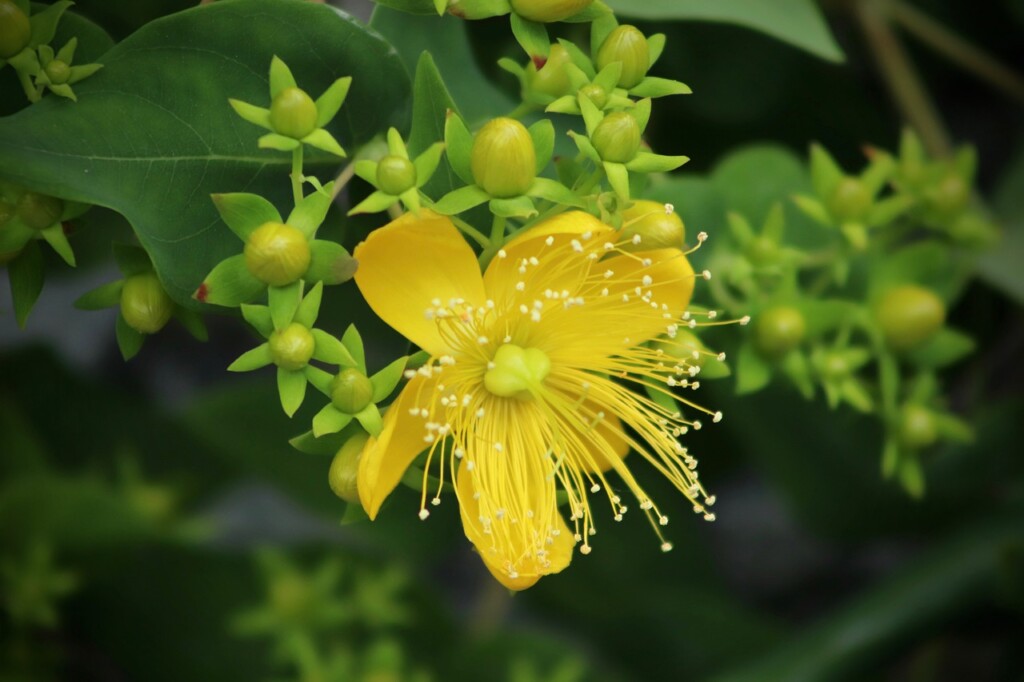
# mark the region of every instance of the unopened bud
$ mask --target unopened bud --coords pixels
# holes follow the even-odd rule
[[[366,434],[358,434],[349,439],[339,450],[332,461],[329,471],[329,484],[333,492],[340,498],[350,503],[359,503],[357,483],[359,464],[363,450],[369,438]]]
[[[502,117],[491,120],[476,134],[471,153],[471,168],[475,183],[494,198],[507,198],[523,195],[528,191],[536,176],[536,152],[529,131],[517,120]]]
[[[641,133],[639,125],[635,118],[626,112],[614,112],[606,116],[597,126],[591,138],[591,142],[604,161],[616,163],[626,163],[634,159],[641,146]]]
[[[905,447],[911,449],[921,449],[933,445],[938,439],[938,431],[936,421],[932,412],[920,405],[908,404],[901,409],[898,438],[901,444]]]
[[[619,87],[627,89],[634,87],[644,80],[650,67],[650,54],[647,40],[643,33],[635,27],[630,25],[622,25],[613,30],[606,38],[599,49],[596,58],[596,63],[598,70],[602,70],[611,63],[622,62],[622,71],[618,83]]]
[[[557,98],[570,93],[571,83],[565,66],[571,62],[571,58],[567,50],[560,44],[553,44],[544,67],[538,69],[532,59],[525,69],[525,78],[526,86],[529,90]]]
[[[603,110],[608,101],[608,94],[606,90],[599,85],[595,84],[589,84],[582,87],[579,92],[589,99],[598,110]]]
[[[909,350],[920,346],[929,340],[941,329],[945,322],[946,311],[944,303],[933,291],[917,285],[903,285],[890,290],[883,296],[875,310],[875,315],[886,341],[891,348],[900,351]]]
[[[853,221],[861,219],[871,207],[872,197],[870,192],[863,182],[856,178],[850,177],[844,177],[837,185],[828,201],[829,208],[836,217],[843,221]]]
[[[270,123],[276,133],[296,139],[304,138],[316,129],[318,114],[315,102],[301,89],[292,87],[284,89],[274,97],[270,109]]]
[[[310,330],[302,324],[292,323],[281,330],[274,331],[269,338],[269,344],[273,361],[280,368],[293,371],[303,369],[312,357],[315,350],[315,340]]]
[[[20,220],[27,226],[33,229],[42,230],[52,226],[59,221],[64,210],[64,204],[60,199],[27,191],[21,197],[18,203],[17,214]]]
[[[666,248],[680,248],[683,244],[685,233],[684,223],[677,213],[667,211],[664,203],[647,200],[639,200],[623,211],[623,228],[619,239],[624,242],[622,249],[629,251],[639,251]],[[638,244],[634,243],[634,238],[637,234],[641,238]]]
[[[0,0],[0,59],[7,59],[20,53],[29,43],[31,36],[31,27],[28,16],[13,0]]]
[[[331,396],[332,404],[340,411],[349,414],[357,414],[370,405],[373,399],[374,388],[368,377],[360,371],[353,368],[348,368],[341,371],[333,380],[331,386]]]
[[[71,70],[69,65],[63,61],[55,58],[44,67],[45,72],[50,82],[55,85],[65,84],[69,79],[71,74]]]
[[[244,249],[245,260],[248,270],[261,281],[272,286],[285,286],[301,278],[307,271],[311,258],[310,248],[306,237],[297,229],[285,224],[274,222],[268,222],[256,229],[249,237]]]
[[[577,14],[591,5],[594,0],[511,0],[511,6],[514,12],[526,19],[537,22],[547,23],[561,21]]]
[[[378,164],[376,178],[379,189],[388,194],[397,196],[416,186],[417,176],[415,167],[409,159],[395,155],[388,155],[381,159]]]
[[[781,358],[799,346],[806,334],[806,322],[801,312],[794,308],[786,306],[780,306],[766,310],[757,316],[754,327],[754,344],[759,353],[766,358],[775,360]]]
[[[124,282],[121,293],[120,306],[121,314],[128,326],[143,334],[153,334],[162,329],[168,322],[173,312],[174,304],[165,291],[155,273],[149,272],[128,277]]]
[[[970,189],[964,179],[954,172],[950,172],[937,183],[927,194],[928,198],[938,212],[944,216],[952,217],[958,214],[967,206],[970,199]]]

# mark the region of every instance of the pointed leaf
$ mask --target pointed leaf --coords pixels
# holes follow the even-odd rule
[[[274,55],[271,61],[269,74],[270,88],[270,99],[272,100],[285,89],[292,88],[297,88],[297,83],[290,69],[285,62],[276,55]]]
[[[547,178],[539,177],[535,179],[528,193],[529,196],[544,199],[558,204],[577,207],[581,208],[585,206],[584,202],[571,190],[561,183]]]
[[[310,243],[311,261],[305,277],[309,282],[321,282],[329,286],[343,283],[350,280],[354,275],[358,266],[357,262],[344,247],[334,242],[323,240],[314,240]]]
[[[355,367],[359,364],[342,342],[329,333],[319,329],[313,329],[312,333],[316,343],[313,358],[318,361],[343,367]]]
[[[268,302],[273,325],[276,330],[282,330],[292,323],[301,301],[303,290],[302,280],[280,287],[274,286],[268,287]]]
[[[545,169],[550,162],[553,155],[555,143],[555,132],[554,127],[551,121],[547,119],[542,119],[529,127],[528,131],[532,139],[536,154],[536,172],[539,174]]]
[[[577,96],[579,108],[584,121],[588,136],[592,136],[595,130],[604,118],[603,114],[589,98],[581,92]]]
[[[538,57],[546,58],[549,54],[551,45],[546,28],[543,24],[527,20],[514,12],[511,16],[511,26],[513,34],[519,44],[532,59]]]
[[[689,157],[683,156],[667,156],[655,154],[648,152],[640,151],[633,160],[625,164],[626,168],[631,171],[641,173],[655,173],[668,172],[677,169],[689,161]]]
[[[316,106],[318,114],[317,123],[317,127],[322,127],[328,124],[338,112],[347,96],[352,82],[352,77],[348,76],[337,79],[316,101]]]
[[[298,451],[308,454],[323,456],[333,456],[344,444],[344,438],[333,434],[318,438],[314,434],[312,429],[289,440],[289,444]]]
[[[322,299],[323,289],[323,282],[317,282],[306,294],[302,300],[295,315],[294,321],[308,328],[312,328],[318,317]]]
[[[736,364],[736,391],[738,395],[753,393],[762,389],[771,381],[772,369],[757,353],[751,342],[741,344]]]
[[[375,187],[377,183],[377,176],[378,162],[367,159],[361,159],[354,161],[353,167],[355,175]]]
[[[229,103],[234,111],[244,120],[267,130],[272,130],[272,126],[270,120],[270,113],[269,109],[260,107],[235,99],[228,99]]]
[[[240,254],[223,261],[212,270],[192,296],[201,302],[228,307],[235,307],[251,301],[261,292],[265,290],[266,285],[250,273],[246,265],[244,255]]]
[[[826,199],[831,196],[835,188],[844,177],[844,173],[827,150],[819,144],[813,143],[810,149],[810,167],[812,186],[819,199]]]
[[[349,216],[361,214],[368,214],[377,213],[385,211],[396,204],[400,200],[396,196],[377,190],[372,193],[348,212]]]
[[[43,258],[37,242],[33,241],[26,245],[20,254],[9,263],[7,267],[15,316],[19,327],[24,328],[28,317],[42,290],[44,281],[44,269]]]
[[[117,342],[123,358],[126,362],[131,359],[140,351],[144,341],[144,335],[128,325],[123,316],[119,314],[117,320],[115,329]]]
[[[28,47],[33,48],[50,43],[54,38],[57,26],[65,10],[75,3],[69,0],[60,0],[42,10],[32,13],[30,19],[31,32]]]
[[[332,182],[304,197],[291,212],[286,220],[286,224],[297,229],[308,238],[312,238],[324,221],[332,203],[333,182]]]
[[[75,256],[66,235],[62,224],[59,223],[51,227],[43,230],[40,233],[44,239],[67,264],[73,267],[76,265]]]
[[[389,397],[403,377],[403,373],[408,361],[408,357],[403,357],[394,361],[371,377],[370,380],[374,388],[372,401],[377,404]]]
[[[336,433],[345,428],[353,420],[353,415],[347,414],[340,411],[332,404],[328,404],[317,413],[312,422],[312,432],[315,438],[319,438],[325,435]]]
[[[799,210],[819,224],[825,227],[832,227],[834,222],[826,206],[818,199],[803,195],[796,195],[791,198]]]
[[[258,138],[258,145],[260,149],[270,149],[289,152],[295,150],[301,145],[300,141],[293,138],[284,136],[276,133],[269,133]]]
[[[442,197],[432,208],[438,213],[445,215],[455,215],[466,211],[488,201],[490,197],[485,191],[473,184],[456,190]]]
[[[881,227],[890,224],[910,209],[912,208],[915,202],[913,198],[909,196],[902,196],[898,195],[885,198],[873,205],[867,216],[866,221],[869,227]]]
[[[489,209],[494,215],[506,218],[530,218],[539,214],[532,200],[529,197],[523,196],[507,199],[492,199],[489,204]]]
[[[623,164],[619,163],[604,162],[603,165],[609,184],[618,196],[625,201],[629,201],[630,197],[629,175],[627,169]]]
[[[70,64],[73,61],[78,42],[77,37],[73,37],[56,53],[56,58],[66,64]]]
[[[659,60],[663,52],[667,40],[666,35],[662,33],[659,33],[648,36],[647,37],[649,64],[652,66]]]
[[[649,121],[652,109],[652,102],[650,98],[646,98],[637,102],[634,108],[627,111],[637,122],[642,132],[646,131]]]
[[[307,365],[303,370],[309,383],[317,390],[329,397],[331,393],[331,385],[335,376],[313,365]]]
[[[416,170],[417,180],[417,187],[421,188],[429,182],[440,164],[441,158],[444,152],[444,142],[437,142],[431,146],[414,160],[414,166]]]
[[[261,305],[256,305],[242,304],[240,307],[243,318],[265,338],[269,338],[274,329],[269,307]]]
[[[209,338],[208,331],[201,315],[197,312],[185,309],[177,305],[172,317],[178,320],[190,335],[194,338],[202,342],[206,342]]]
[[[356,419],[371,436],[376,437],[380,435],[383,428],[383,421],[377,405],[372,403],[363,410],[354,416]]]
[[[225,224],[243,241],[247,241],[250,234],[265,223],[272,222],[281,223],[282,219],[276,208],[267,200],[255,194],[243,193],[231,193],[227,194],[215,194],[211,197],[217,210]]]
[[[350,325],[346,330],[342,337],[342,342],[356,362],[357,368],[366,373],[366,364],[364,346],[362,339],[355,325]]]
[[[909,353],[905,357],[908,362],[920,368],[937,369],[956,363],[971,354],[976,346],[975,341],[965,333],[947,327],[939,330],[931,340],[927,342],[924,346]]]
[[[68,84],[75,84],[87,78],[103,68],[104,64],[95,63],[91,64],[88,64],[73,66],[70,69],[68,80]]]
[[[278,368],[277,375],[278,392],[283,410],[289,417],[293,416],[301,405],[305,396],[307,381],[302,371],[292,371]]]
[[[608,14],[594,21],[591,26],[591,40],[590,45],[591,49],[591,53],[595,58],[598,53],[601,46],[610,33],[618,26],[618,22],[614,14]]]
[[[331,153],[338,157],[344,158],[348,156],[344,149],[327,129],[323,128],[319,128],[302,139],[302,143],[309,145],[317,149]]]
[[[269,343],[263,343],[240,356],[228,366],[227,370],[233,372],[245,372],[257,370],[267,366],[273,364],[273,358]]]
[[[692,89],[684,83],[679,81],[656,77],[646,77],[642,82],[629,91],[631,95],[647,98],[656,98],[674,95],[692,94]]]
[[[473,185],[475,181],[472,174],[470,159],[473,142],[473,138],[460,116],[450,110],[447,115],[445,126],[445,139],[447,158],[449,163],[454,171],[462,181],[468,185]]]
[[[82,310],[97,310],[119,306],[124,280],[118,280],[103,285],[86,293],[77,299],[74,304],[75,307]]]

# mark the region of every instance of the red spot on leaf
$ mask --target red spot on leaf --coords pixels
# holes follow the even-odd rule
[[[208,285],[204,282],[199,287],[196,291],[194,295],[195,299],[201,302],[206,302],[209,293],[208,289]]]
[[[533,55],[532,58],[533,63],[538,71],[546,65],[547,61],[547,57],[540,55]]]
[[[66,235],[70,235],[75,231],[75,227],[73,223],[69,221],[65,221],[61,223],[63,233]]]
[[[461,19],[465,19],[465,14],[462,10],[454,8],[449,8],[449,13],[454,16]]]

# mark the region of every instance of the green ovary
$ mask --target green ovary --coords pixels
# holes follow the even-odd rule
[[[551,361],[543,351],[535,348],[523,348],[513,344],[506,344],[499,347],[484,377],[484,384],[488,391],[496,396],[524,400],[531,399],[541,387],[551,368]]]

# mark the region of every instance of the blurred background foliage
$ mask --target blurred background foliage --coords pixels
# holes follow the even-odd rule
[[[372,525],[337,523],[344,510],[327,485],[328,458],[293,451],[286,442],[300,430],[281,413],[273,386],[262,378],[228,376],[222,369],[253,342],[237,319],[207,316],[212,342],[202,347],[178,327],[154,336],[135,360],[123,364],[114,339],[113,314],[76,312],[70,305],[83,291],[118,277],[109,258],[109,240],[129,238],[130,227],[112,211],[95,209],[81,218],[74,239],[80,268],[72,273],[46,252],[48,283],[26,331],[17,331],[3,290],[0,337],[0,680],[490,680],[568,682],[587,680],[1021,680],[1024,661],[1024,458],[1020,455],[1024,334],[1024,121],[1019,83],[1024,66],[1024,3],[1014,0],[973,3],[921,0],[910,5],[1017,71],[1016,79],[994,88],[899,27],[880,35],[871,15],[889,4],[870,0],[753,3],[719,0],[612,2],[647,32],[667,32],[669,46],[654,73],[686,82],[696,94],[662,100],[647,135],[654,148],[692,157],[684,171],[650,190],[652,197],[675,202],[690,232],[707,231],[712,242],[694,256],[698,269],[711,266],[714,241],[728,239],[727,211],[740,212],[758,229],[776,201],[799,226],[791,195],[811,192],[806,153],[818,141],[850,172],[865,166],[865,147],[897,151],[907,112],[889,90],[878,57],[891,54],[894,36],[921,78],[942,128],[925,139],[972,144],[979,151],[977,190],[1003,235],[949,313],[950,325],[971,333],[977,349],[966,361],[941,370],[950,409],[974,425],[973,442],[943,445],[926,453],[927,493],[916,500],[878,475],[882,424],[853,410],[833,410],[781,384],[738,397],[732,379],[704,383],[701,400],[728,415],[722,426],[686,436],[719,500],[715,524],[692,523],[678,503],[671,535],[677,551],[664,556],[638,517],[606,526],[597,552],[513,598],[491,580],[463,538],[454,504],[441,506],[426,524],[410,513],[385,513]],[[503,113],[515,105],[518,84],[494,65],[502,55],[521,59],[504,20],[443,23],[444,31],[402,32],[402,17],[382,13],[374,22],[412,70],[420,51],[429,48],[468,121]],[[115,3],[81,0],[73,10],[121,40],[144,24],[193,4],[172,0]],[[352,295],[326,302],[322,319],[358,322],[376,366],[405,349]],[[350,247],[375,223],[364,219],[327,227]],[[2,113],[11,113],[18,90],[8,71],[0,73]],[[641,471],[654,497],[678,501],[663,480]],[[413,491],[399,490],[392,506],[414,508]],[[346,8],[368,20],[371,4],[350,1]],[[737,329],[707,340],[735,344]]]

